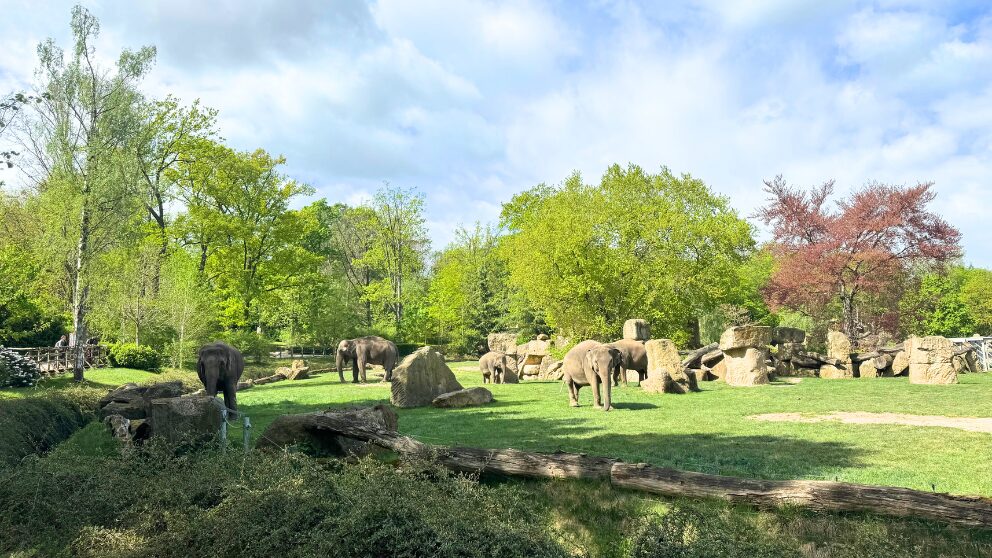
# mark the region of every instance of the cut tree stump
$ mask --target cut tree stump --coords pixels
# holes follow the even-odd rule
[[[347,437],[376,444],[402,455],[430,456],[446,467],[461,472],[476,474],[492,474],[531,478],[560,478],[609,480],[613,486],[668,496],[714,498],[761,507],[797,506],[820,511],[868,512],[887,516],[914,517],[965,526],[992,529],[992,498],[961,496],[899,488],[826,481],[749,479],[682,471],[643,464],[629,464],[608,458],[566,453],[539,453],[510,449],[490,449],[434,446],[342,415],[323,421],[321,427]]]

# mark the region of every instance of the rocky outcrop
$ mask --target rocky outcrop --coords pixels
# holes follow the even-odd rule
[[[225,406],[221,399],[204,395],[172,398],[155,399],[150,402],[149,413],[152,434],[178,444],[196,444],[212,441],[217,437],[224,419]]]
[[[656,339],[647,341],[645,345],[648,361],[648,378],[640,384],[641,388],[650,393],[671,393],[680,394],[698,390],[696,375],[683,367],[677,347],[670,339]]]
[[[439,352],[429,347],[423,347],[406,357],[394,370],[391,386],[391,403],[397,407],[404,408],[428,406],[436,397],[445,393],[462,390],[463,386],[459,383]]]
[[[487,344],[490,351],[496,351],[505,353],[509,355],[516,355],[516,345],[517,334],[509,332],[502,332],[498,333],[490,333],[487,338]]]
[[[772,328],[765,326],[752,326],[733,327],[725,330],[721,336],[719,348],[723,351],[725,356],[723,361],[726,368],[724,379],[728,385],[740,387],[747,387],[765,384],[769,383],[766,361],[768,357],[767,345],[772,341]]]
[[[640,319],[630,319],[625,321],[623,328],[623,339],[642,341],[650,340],[650,327],[646,320]]]
[[[488,389],[481,387],[474,387],[440,395],[431,402],[432,406],[440,408],[455,408],[471,406],[479,406],[493,402],[493,395]]]
[[[914,337],[905,340],[905,349],[909,359],[909,373],[910,383],[921,384],[953,384],[958,383],[958,376],[953,364],[954,345],[947,339],[939,336]]]
[[[183,393],[183,384],[179,381],[172,381],[142,386],[132,383],[125,384],[111,391],[98,402],[99,416],[101,420],[112,415],[118,415],[127,419],[142,419],[147,418],[151,399],[178,397]]]
[[[775,327],[772,332],[772,338],[770,344],[774,345],[797,344],[801,345],[805,342],[806,334],[804,330],[798,328],[784,327]]]
[[[293,446],[301,446],[318,455],[342,457],[378,454],[383,451],[373,444],[338,435],[328,428],[330,424],[339,424],[341,420],[385,430],[396,431],[398,424],[398,417],[393,409],[385,405],[378,405],[371,407],[336,409],[293,415],[285,415],[278,417],[265,429],[256,446],[261,449],[270,448],[280,449]]]
[[[853,363],[851,359],[851,342],[845,334],[839,331],[829,331],[827,338],[827,356],[838,361],[833,364],[825,364],[820,367],[820,377],[826,379],[837,379],[854,378],[854,372]]]
[[[891,367],[893,376],[902,376],[908,374],[909,366],[909,358],[908,353],[904,350],[895,353]]]

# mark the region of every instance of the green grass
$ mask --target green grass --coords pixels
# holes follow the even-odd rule
[[[435,444],[550,451],[582,452],[709,473],[773,479],[823,479],[992,496],[992,435],[933,427],[822,423],[757,422],[746,417],[760,413],[854,411],[992,417],[992,374],[962,374],[960,384],[948,386],[910,385],[905,377],[868,380],[831,380],[805,379],[796,386],[784,383],[754,388],[732,388],[717,382],[702,382],[702,392],[684,395],[650,395],[633,386],[614,389],[614,410],[606,414],[591,407],[591,391],[582,389],[582,408],[569,408],[565,388],[555,381],[489,386],[497,401],[485,407],[443,410],[430,408],[399,410],[401,432]],[[389,401],[387,384],[340,384],[334,371],[306,380],[277,382],[238,393],[242,410],[251,417],[256,439],[276,416],[341,406]],[[88,380],[104,387],[129,381],[146,382],[174,378],[196,379],[191,373],[154,374],[116,369],[90,371]],[[452,369],[465,387],[482,384],[474,361],[451,363]],[[254,367],[257,376],[272,370],[282,361]],[[67,378],[44,383],[42,390],[67,383]],[[312,359],[311,367],[330,366],[330,360]]]
[[[565,389],[557,382],[490,386],[497,400],[486,407],[444,410],[429,408],[399,410],[401,432],[437,444],[550,451],[582,452],[698,471],[747,477],[825,479],[992,496],[992,439],[990,435],[933,427],[756,422],[746,417],[759,413],[857,411],[987,417],[992,416],[992,374],[961,375],[961,384],[949,386],[912,386],[904,377],[869,380],[805,380],[795,385],[781,383],[759,388],[731,388],[721,383],[704,382],[700,393],[684,395],[650,395],[633,386],[614,389],[615,410],[607,414],[592,408],[589,389],[582,389],[582,408],[569,408]],[[768,538],[806,549],[810,556],[986,556],[992,549],[992,533],[980,533],[931,523],[854,514],[816,514],[796,510],[760,511],[703,501],[674,502],[703,514],[711,527],[746,525]],[[535,498],[550,505],[553,524],[569,537],[569,544],[598,556],[622,556],[644,516],[665,513],[674,501],[610,488],[606,483],[557,482],[519,482]],[[333,371],[310,379],[257,386],[238,394],[242,410],[252,418],[256,439],[276,416],[348,405],[388,402],[388,385],[340,383]],[[130,381],[147,382],[180,379],[195,387],[195,375],[190,372],[150,373],[120,369],[90,370],[87,381],[103,388]],[[92,423],[59,447],[83,457],[114,451],[102,426]],[[475,361],[449,363],[463,386],[482,385]],[[16,397],[71,385],[69,379],[60,377],[32,390],[2,390],[0,397]],[[271,361],[250,367],[251,376],[264,376],[287,361]],[[329,359],[309,359],[314,369],[331,365]],[[892,547],[877,547],[878,541],[892,541]]]

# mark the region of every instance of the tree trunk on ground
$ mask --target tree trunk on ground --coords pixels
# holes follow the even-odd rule
[[[493,474],[532,478],[567,478],[609,480],[613,486],[669,496],[715,498],[762,507],[799,506],[820,511],[854,511],[901,517],[916,517],[971,527],[992,528],[992,498],[958,496],[900,488],[825,481],[748,479],[681,471],[642,464],[627,464],[609,458],[563,453],[535,453],[509,449],[503,450],[433,446],[351,417],[342,416],[323,423],[321,428],[336,434],[373,443],[404,455],[432,456],[443,465],[457,471],[478,474]]]
[[[696,368],[698,367],[703,356],[719,348],[719,343],[715,342],[690,352],[681,362],[683,368]]]

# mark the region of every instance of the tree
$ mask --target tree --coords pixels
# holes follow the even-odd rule
[[[859,306],[865,298],[881,294],[911,266],[940,265],[959,255],[960,233],[927,207],[936,195],[930,182],[904,188],[872,182],[829,208],[828,203],[835,187],[832,180],[808,191],[791,187],[779,176],[771,181],[765,181],[765,191],[770,194],[769,204],[758,211],[757,216],[772,229],[772,250],[778,265],[765,292],[770,307],[800,309],[812,314],[822,313],[834,300],[839,303],[844,332],[856,340],[863,332],[858,317]]]
[[[137,109],[142,100],[134,85],[147,72],[155,57],[155,48],[145,47],[137,51],[123,50],[113,71],[97,65],[93,44],[99,32],[99,22],[84,7],[76,6],[72,11],[71,27],[74,39],[74,48],[67,60],[59,47],[50,38],[38,47],[41,85],[38,97],[42,101],[31,105],[31,116],[25,120],[20,137],[31,162],[24,170],[37,184],[56,183],[67,190],[78,205],[79,220],[74,232],[76,240],[72,292],[73,331],[75,350],[74,379],[83,380],[84,357],[83,344],[86,335],[89,289],[89,267],[100,247],[93,245],[91,237],[100,220],[103,210],[112,211],[127,190],[118,173],[130,167],[122,163],[122,153],[135,137],[140,124]]]
[[[177,368],[182,368],[188,357],[192,356],[192,350],[207,341],[206,335],[215,329],[216,322],[213,310],[214,302],[209,286],[198,269],[196,260],[189,252],[180,249],[171,251],[162,268],[162,279],[159,301],[165,324],[173,331],[173,339],[168,349],[173,366]]]
[[[450,348],[463,354],[472,354],[484,347],[487,334],[506,326],[510,310],[510,296],[506,263],[502,258],[498,248],[499,238],[495,230],[477,225],[471,230],[460,228],[456,230],[455,241],[438,256],[435,262],[427,296],[428,300],[427,313],[436,326],[436,337],[447,337]]]
[[[975,268],[969,269],[961,289],[961,299],[967,307],[975,328],[969,335],[976,333],[987,336],[992,335],[992,270]]]
[[[904,335],[938,335],[950,337],[966,337],[977,333],[986,335],[992,332],[992,271],[953,265],[944,270],[928,271],[913,280],[900,301],[900,327]]]
[[[420,194],[387,185],[375,194],[371,206],[375,216],[375,225],[372,246],[357,263],[359,267],[364,266],[381,271],[382,278],[366,287],[366,297],[374,304],[387,309],[392,319],[392,325],[398,335],[402,336],[404,307],[411,298],[410,293],[403,290],[406,284],[417,279],[424,269],[424,262],[429,246],[423,211],[424,199]]]
[[[378,221],[374,210],[367,206],[349,207],[339,203],[323,212],[322,221],[330,232],[329,241],[333,247],[328,253],[328,257],[336,261],[349,285],[354,299],[361,305],[365,329],[371,331],[374,325],[374,315],[369,290],[372,284],[382,279],[382,274],[374,268],[368,256],[376,242],[377,226]]]
[[[732,293],[740,267],[754,248],[751,227],[731,210],[726,199],[714,195],[702,182],[687,175],[677,176],[664,167],[658,174],[648,174],[634,164],[625,169],[615,164],[608,169],[597,186],[586,185],[576,172],[558,187],[540,185],[515,197],[503,207],[502,222],[509,233],[503,244],[504,258],[509,264],[511,285],[525,293],[531,306],[544,313],[549,324],[576,338],[614,338],[620,334],[624,320],[635,317],[649,319],[655,334],[686,343],[692,337],[687,325],[690,319],[726,300]]]

